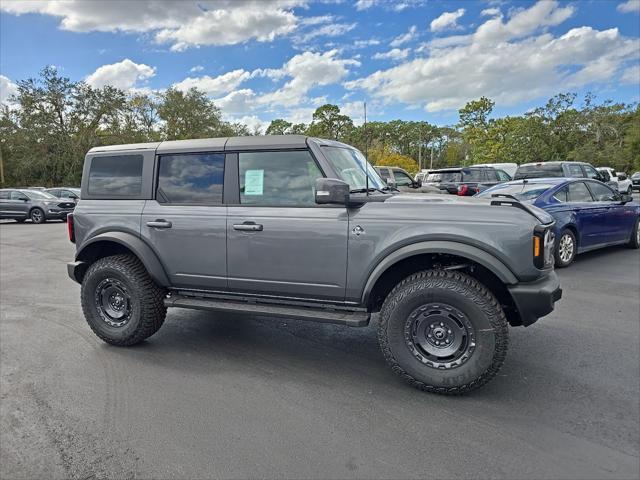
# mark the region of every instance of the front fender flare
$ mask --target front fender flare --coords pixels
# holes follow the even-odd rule
[[[453,241],[425,241],[408,245],[400,248],[392,252],[377,264],[370,274],[364,288],[361,299],[363,305],[367,305],[371,291],[378,280],[387,269],[403,259],[416,255],[438,253],[449,254],[465,258],[485,267],[498,277],[505,285],[512,285],[520,283],[513,272],[500,260],[491,254],[477,247],[462,243]]]
[[[142,240],[133,234],[126,232],[109,232],[96,235],[88,240],[76,254],[76,261],[85,261],[86,255],[92,245],[102,242],[109,242],[121,245],[132,251],[144,265],[147,271],[153,280],[160,285],[166,287],[170,286],[170,281],[159,259],[153,250]]]

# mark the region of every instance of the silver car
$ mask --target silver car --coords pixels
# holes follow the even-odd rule
[[[21,223],[28,219],[35,223],[43,223],[49,220],[55,219],[66,221],[68,213],[74,212],[75,204],[72,200],[62,200],[46,192],[36,190],[24,189],[2,189],[0,192],[0,218],[7,219],[13,219]]]

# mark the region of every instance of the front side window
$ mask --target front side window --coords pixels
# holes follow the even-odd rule
[[[567,168],[568,177],[579,178],[583,177],[584,176],[581,168],[580,165],[574,164],[569,164],[565,167]]]
[[[576,182],[568,185],[568,202],[592,202],[593,199],[589,191],[586,186],[583,182]]]
[[[240,203],[248,205],[283,206],[310,206],[315,205],[315,180],[323,176],[310,153],[306,151],[280,151],[278,152],[248,152],[239,154],[239,173]]]
[[[201,154],[180,154],[161,156],[159,162],[158,181],[156,198],[159,203],[187,204],[221,204],[223,196],[224,164],[225,155],[221,153],[203,153]]]
[[[506,182],[511,180],[511,178],[507,173],[502,170],[495,170],[496,175],[497,174],[499,181],[501,181]]]
[[[594,168],[589,165],[583,165],[586,175],[586,177],[592,179],[598,179],[601,177],[598,173]]]
[[[135,196],[141,194],[142,184],[143,155],[119,155],[113,156],[94,157],[91,162],[88,185],[88,194],[98,196],[102,195],[115,196]]]
[[[403,171],[393,169],[395,179],[398,186],[411,186],[413,183],[413,179]]]
[[[388,169],[384,168],[377,169],[379,174],[382,179],[387,180],[390,178],[390,174]]]
[[[323,146],[321,147],[326,158],[338,175],[340,179],[349,184],[351,189],[353,190],[366,188],[367,184],[366,180],[368,175],[370,188],[384,188],[386,185],[375,170],[358,150],[348,148]]]
[[[611,177],[608,171],[606,170],[599,170],[599,172],[604,182],[608,182],[611,181]]]
[[[593,182],[589,182],[588,186],[596,202],[607,202],[616,200],[617,196],[615,192],[604,184]]]

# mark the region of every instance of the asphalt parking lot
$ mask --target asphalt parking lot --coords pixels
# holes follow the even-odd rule
[[[570,268],[559,271],[564,295],[555,312],[531,327],[511,329],[511,347],[503,370],[488,386],[465,397],[444,397],[419,392],[406,385],[388,369],[378,348],[374,328],[359,329],[265,318],[254,318],[172,309],[162,330],[140,346],[125,349],[108,346],[92,334],[81,314],[78,285],[67,278],[65,264],[74,254],[63,223],[35,224],[0,223],[0,399],[0,478],[12,478],[578,478],[638,478],[640,442],[640,257],[639,252],[618,247],[583,255]]]

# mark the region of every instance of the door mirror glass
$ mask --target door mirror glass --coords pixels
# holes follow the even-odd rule
[[[336,204],[347,205],[349,202],[350,188],[349,184],[339,179],[323,178],[317,178],[315,184],[315,200],[316,204]]]

